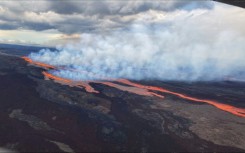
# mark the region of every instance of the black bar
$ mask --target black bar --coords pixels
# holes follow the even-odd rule
[[[245,8],[245,0],[213,0],[216,1],[228,4],[240,7]]]

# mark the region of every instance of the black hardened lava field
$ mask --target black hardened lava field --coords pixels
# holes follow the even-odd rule
[[[26,62],[25,60],[17,56],[2,54],[0,57],[0,80],[1,84],[0,89],[1,104],[0,119],[1,124],[0,141],[0,145],[11,150],[24,151],[48,151],[57,152],[61,151],[70,152],[82,151],[86,152],[91,151],[134,151],[141,152],[150,151],[154,152],[163,150],[168,151],[214,151],[219,152],[228,151],[243,152],[245,143],[244,124],[245,126],[244,111],[239,116],[235,113],[244,110],[245,83],[228,81],[218,82],[198,82],[194,83],[176,82],[167,82],[147,80],[143,81],[133,81],[135,84],[161,88],[170,92],[162,92],[155,90],[148,90],[135,87],[114,81],[113,83],[119,86],[114,87],[101,83],[89,83],[98,93],[91,93],[82,88],[62,84],[57,80],[51,78],[47,79],[42,73],[46,70],[40,66]],[[151,91],[163,97],[140,94]],[[195,98],[203,101],[197,101],[180,97],[180,93],[191,98]],[[130,87],[140,91],[137,93],[131,92]],[[206,98],[215,102],[213,103],[205,102]]]

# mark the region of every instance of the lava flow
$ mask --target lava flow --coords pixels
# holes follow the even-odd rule
[[[219,103],[220,102],[205,99],[201,99],[189,96],[179,93],[175,92],[162,88],[154,86],[148,86],[135,83],[125,79],[111,79],[111,80],[112,81],[118,82],[122,84],[128,85],[130,86],[125,86],[113,83],[113,82],[97,81],[74,81],[55,76],[47,72],[43,72],[43,74],[46,78],[54,80],[57,82],[71,86],[75,86],[79,88],[84,88],[87,92],[94,93],[100,93],[91,86],[88,84],[92,82],[102,84],[119,89],[120,90],[125,91],[136,94],[146,96],[155,96],[160,98],[164,98],[164,96],[153,92],[153,91],[158,92],[170,94],[174,95],[183,99],[190,100],[190,101],[206,103],[214,106],[217,108],[241,117],[245,117],[245,109],[241,108],[238,108],[227,104]],[[23,59],[29,63],[40,67],[44,67],[46,69],[57,69],[57,68],[51,65],[45,64],[40,62],[36,62],[27,57],[22,57]],[[90,72],[86,72],[82,71],[81,73],[88,73]],[[109,81],[110,79],[103,79]],[[61,68],[64,69],[66,68]]]
[[[160,98],[164,98],[164,96],[149,91],[145,89],[141,89],[137,87],[128,87],[120,85],[110,82],[106,82],[102,81],[98,82],[92,81],[74,81],[67,79],[61,78],[47,72],[42,72],[42,73],[46,78],[54,80],[59,83],[64,84],[71,86],[75,86],[79,88],[84,88],[87,92],[92,93],[100,93],[93,88],[93,87],[88,84],[91,83],[91,82],[103,84],[108,86],[116,88],[120,90],[126,91],[132,93],[140,95],[149,96],[155,96]],[[40,62],[36,62],[27,57],[22,57],[22,59],[23,59],[29,63],[40,67],[44,67],[46,69],[66,69],[63,67],[56,67],[46,64]],[[91,73],[84,71],[80,71],[72,69],[68,69],[71,71],[79,72],[80,73],[85,74],[85,73],[93,77],[99,78],[102,80],[113,80],[115,79],[104,78],[97,75],[93,73]]]
[[[153,92],[151,92],[146,89],[135,87],[130,87],[117,84],[110,82],[96,82],[98,83],[106,85],[112,87],[116,88],[120,90],[125,91],[136,94],[146,96],[151,96],[149,97],[156,96],[160,98],[164,98],[164,96],[157,94]]]
[[[85,82],[79,81],[75,82],[71,80],[62,78],[60,77],[55,76],[47,72],[42,72],[43,75],[47,78],[54,80],[59,83],[64,84],[71,86],[75,86],[79,88],[84,88],[87,92],[92,93],[99,93],[99,92],[95,90],[92,86],[89,85],[89,82]],[[43,63],[39,62],[36,62],[27,57],[23,56],[22,59],[23,59],[27,62],[33,65],[47,69],[58,69],[54,66]]]
[[[59,77],[53,75],[47,72],[42,72],[45,77],[50,79],[54,80],[59,83],[64,84],[71,86],[75,86],[79,88],[85,88],[86,91],[92,93],[100,93],[91,86],[88,84],[91,83],[91,82],[103,84],[108,86],[116,88],[120,90],[125,91],[136,94],[146,96],[156,96],[160,98],[164,98],[164,96],[160,95],[157,94],[149,91],[148,90],[136,87],[128,87],[117,84],[110,82],[88,81],[72,81],[68,79],[66,79]]]
[[[55,67],[51,65],[39,62],[34,61],[29,58],[25,56],[21,57],[23,59],[27,62],[34,65],[44,68],[49,69],[55,69]]]
[[[125,79],[121,79],[116,81],[118,82],[132,86],[137,87],[154,91],[163,92],[161,93],[166,93],[170,94],[175,95],[183,99],[184,99],[197,102],[201,102],[209,104],[214,106],[224,111],[226,111],[238,116],[245,117],[245,109],[235,107],[227,104],[223,104],[215,101],[203,99],[199,99],[194,97],[192,97],[179,93],[171,91],[168,90],[163,88],[152,86],[140,85],[142,84],[135,83]]]
[[[92,86],[89,85],[89,82],[74,81],[68,80],[70,79],[66,79],[59,77],[55,76],[47,72],[42,72],[45,77],[50,79],[54,80],[59,83],[64,84],[71,86],[75,86],[79,88],[84,88],[87,92],[92,93],[99,93],[99,92],[95,90]]]

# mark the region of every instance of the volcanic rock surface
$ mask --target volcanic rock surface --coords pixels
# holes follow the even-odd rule
[[[30,65],[20,57],[5,55],[0,55],[0,123],[0,148],[16,151],[86,152],[91,151],[137,151],[141,152],[152,151],[232,151],[245,152],[245,118],[217,108],[212,105],[206,103],[196,102],[181,98],[175,95],[166,93],[160,93],[163,97],[141,95],[109,86],[105,84],[95,83],[89,84],[100,93],[89,93],[84,89],[61,84],[56,82],[51,79],[45,79],[42,73],[45,69]],[[241,109],[245,109],[245,84],[233,82],[199,82],[193,83],[150,81],[136,82],[145,85],[155,85],[173,91],[196,97],[214,100],[225,103]]]

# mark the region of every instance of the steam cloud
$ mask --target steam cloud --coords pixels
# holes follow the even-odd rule
[[[134,23],[123,28],[112,31],[89,33],[82,34],[80,42],[63,46],[58,46],[56,51],[51,51],[47,49],[43,49],[37,53],[32,53],[28,56],[33,60],[57,66],[66,67],[59,70],[53,70],[51,73],[60,77],[67,78],[74,80],[95,80],[105,78],[124,78],[137,80],[144,79],[173,80],[191,81],[204,80],[222,80],[226,77],[235,77],[240,78],[245,76],[245,19],[245,14],[244,10],[233,7],[229,7],[221,5],[217,5],[213,10],[198,9],[190,11],[182,10],[177,10],[173,12],[165,12],[150,10],[143,13],[137,14]]]

